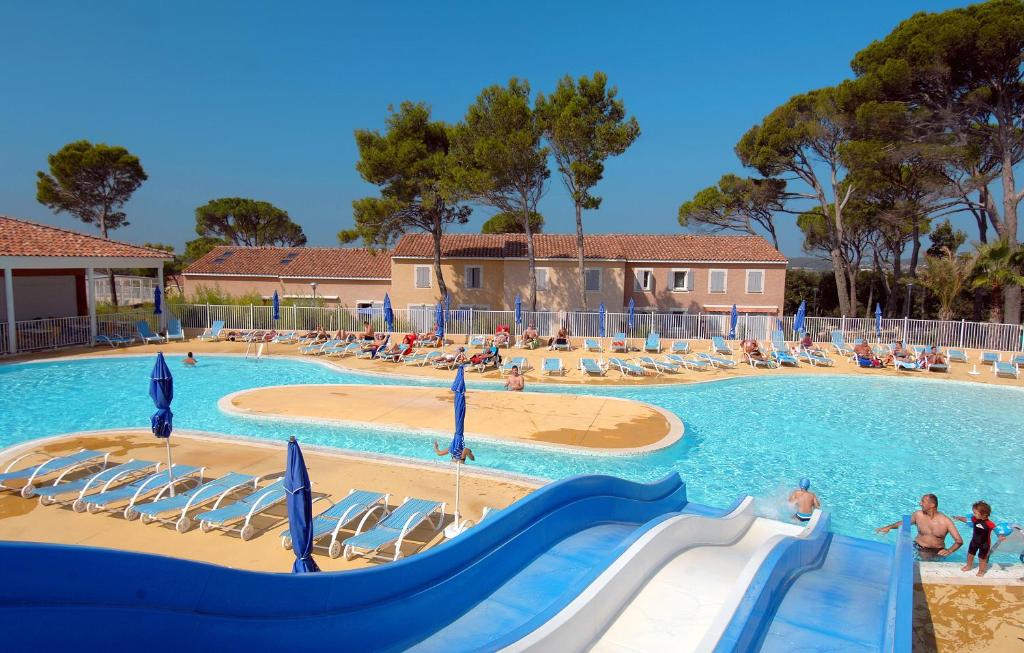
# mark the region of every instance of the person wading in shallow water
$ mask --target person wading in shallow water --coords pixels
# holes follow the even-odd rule
[[[922,496],[920,503],[921,510],[915,511],[911,517],[911,523],[917,527],[918,533],[914,543],[920,561],[931,561],[949,556],[963,545],[963,540],[958,530],[950,518],[937,510],[938,502],[936,495],[930,493]],[[899,521],[879,528],[875,531],[884,534],[895,528],[899,528],[903,522]],[[947,549],[945,545],[945,537],[950,534],[954,540],[954,545]]]

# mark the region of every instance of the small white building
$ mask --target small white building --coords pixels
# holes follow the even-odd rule
[[[158,271],[157,284],[163,285],[163,264],[173,256],[166,252],[0,215],[0,353],[12,354],[23,350],[40,348],[36,343],[51,342],[56,346],[78,342],[94,342],[97,334],[95,284],[96,269],[153,268]]]

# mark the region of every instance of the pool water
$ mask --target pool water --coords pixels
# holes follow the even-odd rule
[[[667,449],[642,455],[610,456],[563,453],[503,443],[471,442],[479,465],[553,479],[584,473],[607,473],[646,482],[677,470],[687,482],[691,500],[723,507],[744,493],[756,496],[763,515],[788,518],[787,495],[800,477],[809,477],[839,533],[884,541],[873,529],[915,509],[921,493],[935,492],[946,514],[969,514],[971,502],[983,498],[993,506],[993,521],[1024,521],[1024,394],[1020,390],[902,377],[793,376],[773,377],[768,374],[686,386],[622,387],[531,386],[530,391],[597,394],[644,401],[676,413],[685,423],[686,437]],[[355,373],[293,359],[269,359],[257,364],[238,357],[206,356],[196,368],[184,368],[179,357],[167,357],[175,376],[174,427],[283,441],[294,434],[304,443],[438,461],[430,444],[434,434],[245,418],[221,413],[216,402],[226,394],[251,387],[306,383],[340,383],[390,385],[447,385],[430,379],[421,381]],[[147,426],[154,409],[146,391],[153,358],[146,356],[0,365],[0,447],[39,437],[75,431]],[[497,387],[497,383],[470,383],[470,387]],[[969,539],[969,527],[960,530]]]

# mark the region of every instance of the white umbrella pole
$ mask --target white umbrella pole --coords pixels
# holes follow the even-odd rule
[[[170,496],[175,496],[174,486],[173,471],[171,452],[169,444],[169,437],[165,438],[165,443],[167,452],[168,466],[168,474],[169,482]]]
[[[462,461],[456,460],[456,487],[455,510],[454,516],[455,520],[454,524],[458,525],[460,521],[460,514],[459,510],[460,500],[460,474]]]

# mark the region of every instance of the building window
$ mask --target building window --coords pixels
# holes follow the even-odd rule
[[[709,284],[708,291],[711,293],[725,293],[727,290],[727,270],[717,269],[713,269],[709,271]]]
[[[588,268],[584,270],[585,290],[587,292],[600,292],[601,288],[601,268]]]
[[[764,293],[764,270],[747,270],[746,283],[746,293]]]
[[[465,287],[468,289],[478,289],[482,288],[482,266],[465,266]]]
[[[414,267],[415,273],[415,288],[431,288],[431,270],[430,266],[423,266],[419,265]]]
[[[652,269],[636,269],[634,272],[634,291],[653,291],[654,287],[654,275]]]
[[[676,315],[684,315],[688,314],[688,309],[684,308],[682,309],[671,309],[671,314]]]
[[[675,292],[683,292],[692,290],[693,286],[692,281],[692,275],[690,269],[675,269],[671,271],[671,290]]]
[[[549,268],[536,268],[536,282],[538,291],[545,291],[549,290]]]

